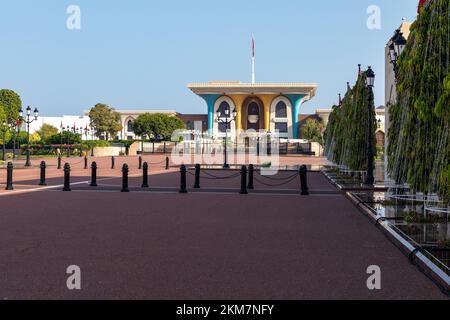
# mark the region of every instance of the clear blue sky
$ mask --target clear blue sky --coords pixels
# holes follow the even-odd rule
[[[384,45],[403,17],[409,20],[415,19],[418,0],[317,0],[313,1],[299,0],[168,0],[164,1],[142,0],[117,1],[97,0],[0,0],[0,87],[16,90],[22,97],[24,104],[39,107],[43,115],[78,114],[100,101],[120,109],[153,108],[175,109],[184,113],[206,113],[205,103],[186,88],[186,83],[216,80],[237,80],[249,82],[251,78],[251,32],[255,33],[257,61],[257,82],[315,82],[319,84],[318,95],[304,106],[302,113],[314,112],[315,108],[327,108],[336,102],[338,92],[344,93],[347,81],[355,82],[357,64],[372,65],[377,75],[376,92],[377,104],[384,104]],[[82,30],[70,32],[66,27],[66,8],[72,4],[80,5],[82,13]],[[366,26],[368,5],[377,5],[381,8],[382,30],[369,30]]]

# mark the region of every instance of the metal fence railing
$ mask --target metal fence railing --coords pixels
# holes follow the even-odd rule
[[[222,141],[216,142],[200,142],[191,141],[187,142],[149,142],[143,143],[142,150],[142,154],[167,154],[172,153],[175,148],[183,153],[200,154],[211,154],[222,152],[224,144]],[[227,142],[227,150],[231,152],[239,153],[256,154],[265,153],[269,154],[273,153],[277,150],[279,155],[316,155],[312,150],[312,143],[277,143],[279,142],[265,144],[261,143],[258,145],[250,145],[243,143],[235,143]]]

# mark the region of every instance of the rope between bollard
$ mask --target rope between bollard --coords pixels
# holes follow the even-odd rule
[[[299,175],[299,173],[297,172],[290,177],[279,178],[269,177],[271,176],[262,175],[260,172],[256,171],[255,172],[261,177],[266,178],[270,180],[277,181],[282,181],[291,179],[295,177],[298,177]]]
[[[84,163],[84,159],[78,162],[73,163],[67,162],[65,163],[68,163],[73,166],[83,163]]]
[[[228,179],[232,179],[240,176],[242,174],[240,173],[236,173],[236,174],[224,177],[221,177],[213,175],[205,171],[203,171],[201,172],[208,176],[215,179],[223,180]]]
[[[279,184],[270,184],[263,182],[257,178],[255,177],[254,176],[254,180],[263,185],[271,187],[279,187],[287,184],[295,180],[298,176],[299,175],[295,175],[289,180]]]
[[[221,180],[232,179],[237,177],[240,176],[240,173],[238,174],[226,177],[215,177],[207,176],[201,176],[202,179],[211,180]],[[188,174],[195,177],[195,174],[189,171],[188,170]]]

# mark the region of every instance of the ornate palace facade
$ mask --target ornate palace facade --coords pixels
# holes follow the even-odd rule
[[[282,84],[253,84],[236,82],[189,83],[188,88],[206,101],[208,112],[208,132],[214,137],[219,137],[225,134],[227,126],[220,123],[219,119],[225,117],[227,112],[230,116],[236,110],[236,119],[230,123],[229,130],[232,136],[239,136],[240,131],[252,129],[257,132],[272,133],[278,132],[280,137],[291,139],[299,139],[298,121],[301,105],[316,96],[317,84],[290,83]]]

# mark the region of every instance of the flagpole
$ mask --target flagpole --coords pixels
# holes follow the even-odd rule
[[[255,76],[255,59],[253,56],[252,61],[252,84],[255,84],[256,81]]]
[[[254,84],[256,83],[255,70],[255,45],[254,36],[252,33],[252,84]]]

